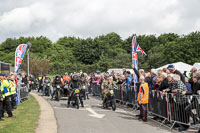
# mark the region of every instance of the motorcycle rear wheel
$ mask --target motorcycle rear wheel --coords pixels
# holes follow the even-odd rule
[[[79,108],[79,100],[77,96],[76,98],[76,104],[78,110]]]

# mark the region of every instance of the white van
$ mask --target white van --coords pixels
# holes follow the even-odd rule
[[[112,72],[113,70],[115,73],[119,73],[122,74],[123,73],[122,69],[123,70],[122,68],[111,68],[113,69],[108,69],[107,73],[108,72],[110,75]],[[130,71],[132,74],[134,72],[133,69],[126,69],[126,71]]]

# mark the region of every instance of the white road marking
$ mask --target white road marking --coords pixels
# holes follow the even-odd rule
[[[86,109],[82,108],[84,109],[79,109],[81,108],[77,109],[73,108],[61,107],[54,107],[52,108],[58,109],[71,110],[84,111],[86,111]]]
[[[131,113],[129,112],[119,108],[117,108],[116,111],[113,111],[110,109],[111,110],[107,109],[93,109],[94,111],[99,112],[110,112],[123,113]],[[79,111],[77,110],[84,111],[88,111],[87,108],[80,108],[78,109],[74,108],[60,107],[55,107],[57,106],[53,107],[53,108],[58,109],[71,110],[76,110]],[[90,105],[85,105],[85,107],[88,107]]]
[[[88,115],[90,116],[101,119],[102,118],[106,115],[104,114],[100,114],[96,113],[93,109],[89,108],[86,108],[86,110],[87,110],[91,113],[93,113]]]

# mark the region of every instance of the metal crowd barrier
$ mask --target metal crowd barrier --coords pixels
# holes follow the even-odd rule
[[[101,86],[96,84],[97,83],[92,83],[91,86],[91,88],[93,96],[101,96],[102,94],[101,90]]]
[[[163,121],[161,125],[164,124],[165,121],[169,119],[168,112],[169,107],[168,106],[167,101],[168,103],[168,98],[167,98],[168,96],[161,95],[163,94],[158,91],[155,91],[153,90],[149,92],[149,101],[148,110],[149,114],[154,114],[152,115],[158,116],[158,117],[163,119]]]
[[[133,86],[132,86],[127,89],[126,90],[126,86],[119,84],[117,86],[118,89],[114,89],[114,93],[117,101],[122,104],[127,104],[132,105],[136,110],[138,107],[137,101],[136,98],[137,100],[137,95],[136,91],[135,91]],[[93,83],[90,85],[93,96],[100,96],[101,98],[102,94],[101,85],[97,85],[95,82],[93,85]]]
[[[149,97],[148,114],[151,115],[156,116],[162,120],[162,121],[160,126],[164,125],[167,121],[170,125],[171,123],[170,128],[171,130],[175,125],[176,124],[186,125],[191,126],[196,128],[200,128],[200,95],[183,95],[179,93],[173,94],[175,93],[164,93],[159,91],[153,90],[152,89],[149,93]],[[137,97],[137,92],[132,85],[129,89],[126,89],[126,86],[122,85],[117,85],[119,89],[114,89],[114,93],[117,101],[121,104],[128,104],[132,105],[135,110],[139,109],[138,108]],[[92,92],[94,96],[101,96],[102,94],[100,85],[94,84],[90,87],[92,88]]]
[[[182,125],[192,126],[196,128],[200,128],[199,124],[200,116],[200,96],[196,95],[183,95],[179,93],[173,94],[175,93],[164,94],[163,96],[163,92],[151,90],[149,94],[149,111],[148,109],[149,114],[151,114],[155,116],[157,116],[163,120],[161,126],[167,121],[171,124],[170,130],[171,129],[173,128],[175,124]]]
[[[21,102],[21,100],[24,100],[29,98],[29,90],[27,85],[21,84],[18,86],[18,94]]]
[[[117,87],[118,85],[118,89],[116,89],[114,90],[115,96],[117,101],[119,101],[119,103],[125,105],[123,104],[130,105],[134,108],[133,109],[137,110],[138,108],[137,97],[137,93],[134,88],[135,87],[131,86],[127,88],[126,87],[126,86],[118,84]]]

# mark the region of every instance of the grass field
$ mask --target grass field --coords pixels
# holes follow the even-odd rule
[[[6,119],[7,115],[5,112],[5,117],[3,122],[0,122],[0,133],[34,133],[37,126],[37,123],[39,118],[40,112],[40,108],[38,103],[34,97],[32,96],[30,96],[30,99],[25,101],[19,105],[18,104],[18,108],[14,111],[14,116],[15,114],[16,118],[7,118]]]

